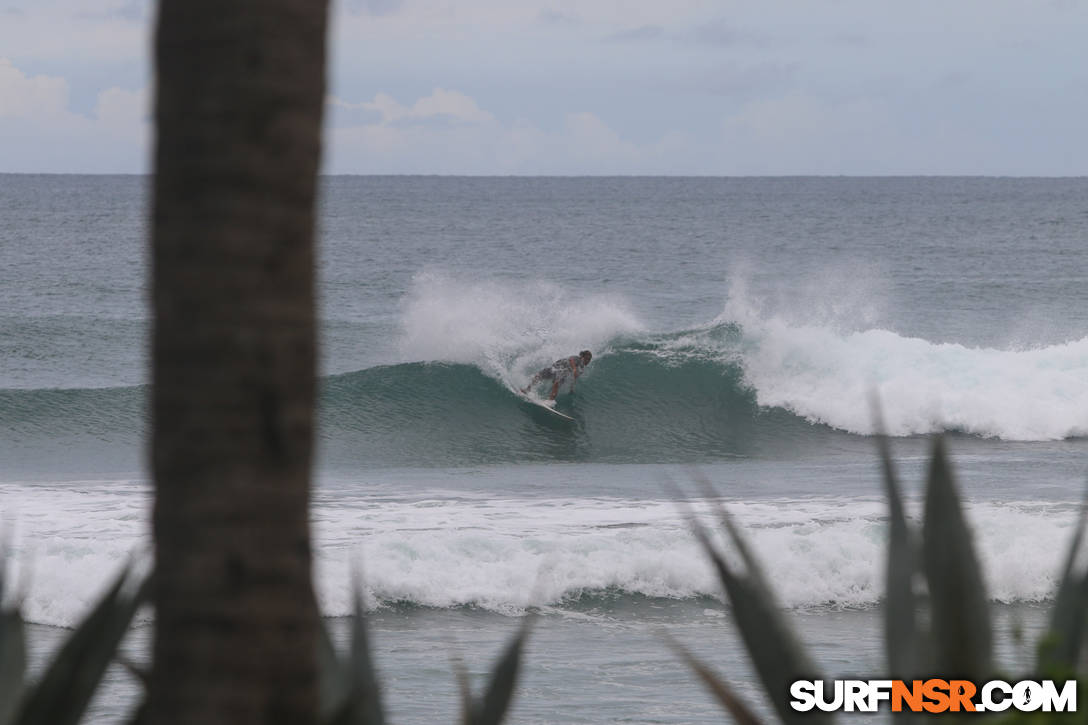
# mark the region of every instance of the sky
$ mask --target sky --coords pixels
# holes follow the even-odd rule
[[[327,173],[378,174],[947,175],[1088,176],[1088,0],[746,0],[340,0],[332,4],[323,170]],[[151,70],[150,46],[155,4],[149,0],[0,0],[0,172],[137,173],[149,171]]]

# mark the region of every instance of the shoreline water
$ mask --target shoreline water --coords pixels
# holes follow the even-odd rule
[[[372,470],[363,475],[326,472],[317,478],[312,507],[316,585],[322,612],[335,617],[352,611],[346,583],[360,561],[367,572],[368,606],[399,602],[438,607],[477,606],[509,614],[534,603],[562,607],[587,595],[592,601],[619,592],[629,596],[699,597],[719,589],[685,523],[682,508],[666,494],[663,481],[669,477],[695,493],[686,469],[669,465],[568,464]],[[871,606],[881,597],[887,510],[879,489],[879,467],[874,451],[863,461],[835,455],[825,460],[733,461],[698,467],[714,484],[772,576],[783,583],[779,596],[786,607]],[[145,481],[129,480],[0,483],[0,506],[16,523],[12,574],[16,582],[25,574],[33,584],[24,607],[30,622],[71,625],[109,578],[135,552],[149,548],[150,487]],[[950,440],[951,457],[991,596],[1002,602],[1039,601],[1051,594],[1079,505],[1083,454],[1079,445],[1057,447],[1064,456],[1024,456],[1019,445],[997,456],[990,445],[978,451]],[[914,451],[894,442],[910,519],[917,521],[922,511],[920,482],[926,469],[928,443],[920,440]],[[695,509],[709,516],[709,509],[694,500]]]
[[[511,722],[537,724],[565,722],[716,723],[724,716],[719,706],[664,642],[666,632],[707,662],[763,716],[772,716],[727,608],[718,603],[647,599],[573,612],[544,611],[535,622],[524,657],[519,688],[515,695]],[[423,725],[455,719],[460,707],[452,663],[454,656],[463,659],[478,688],[518,624],[517,618],[469,608],[435,609],[412,607],[378,611],[368,614],[372,651],[380,675],[388,720],[406,725]],[[785,613],[788,619],[826,676],[877,678],[884,671],[881,607]],[[995,653],[1000,669],[1012,673],[1029,671],[1035,659],[1031,645],[1043,631],[1049,607],[1035,604],[994,606]],[[86,721],[104,725],[122,724],[138,702],[143,687],[121,665],[112,665],[92,703]],[[34,677],[68,631],[63,628],[29,625],[29,661]],[[134,663],[146,662],[152,628],[147,622],[132,629],[121,651]],[[348,646],[350,620],[346,618],[323,619],[340,649]]]

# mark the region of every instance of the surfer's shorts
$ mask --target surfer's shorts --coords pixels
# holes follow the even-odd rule
[[[543,380],[556,381],[561,384],[565,382],[570,377],[571,371],[568,366],[554,365],[540,370],[536,375],[537,379]]]
[[[548,379],[552,379],[560,385],[564,384],[571,376],[572,372],[569,366],[555,367],[551,367],[551,377]]]

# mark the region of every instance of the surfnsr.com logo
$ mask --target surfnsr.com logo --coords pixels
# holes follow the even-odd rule
[[[873,712],[888,704],[892,712],[938,713],[951,712],[1001,712],[1011,708],[1023,712],[1077,712],[1077,684],[1075,680],[1056,682],[1052,680],[1008,682],[995,679],[978,685],[967,680],[928,679],[924,680],[799,680],[792,683],[790,689],[790,706],[795,711],[806,712],[816,709],[824,711]]]

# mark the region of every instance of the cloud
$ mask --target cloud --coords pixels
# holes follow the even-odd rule
[[[1008,159],[1002,159],[994,142],[999,138],[973,126],[969,119],[929,114],[925,108],[904,107],[899,99],[861,95],[831,99],[795,89],[780,96],[755,99],[724,120],[720,144],[731,173],[758,175],[803,174],[831,175],[848,174],[879,175],[896,174],[1007,174]],[[932,138],[942,136],[942,158],[934,159]],[[1018,172],[1032,174],[1030,166],[1023,166]]]
[[[112,87],[97,94],[93,111],[86,115],[73,112],[69,105],[69,82],[63,78],[41,75],[31,76],[20,70],[8,59],[0,58],[0,159],[4,159],[3,171],[50,172],[134,172],[145,168],[149,141],[148,96],[145,90],[135,91]]]
[[[413,106],[410,115],[414,118],[427,118],[437,116],[445,116],[462,121],[472,123],[478,123],[487,122],[494,119],[491,114],[479,108],[475,101],[463,93],[441,89],[436,89],[431,96],[419,99]]]
[[[718,47],[734,47],[744,45],[763,47],[770,44],[770,37],[765,34],[740,29],[723,20],[716,20],[696,26],[689,35],[693,40],[701,44]]]
[[[111,131],[126,131],[149,121],[150,111],[148,93],[144,90],[132,91],[114,87],[101,92],[98,96],[95,108],[94,115],[98,122]]]
[[[76,17],[83,19],[94,20],[116,18],[138,23],[147,21],[150,17],[151,0],[124,0],[120,2],[111,2],[96,8],[79,12]]]
[[[778,97],[754,100],[726,119],[723,125],[723,146],[734,150],[734,163],[743,173],[760,174],[839,174],[843,168],[858,169],[854,173],[878,173],[883,160],[898,147],[903,139],[896,139],[896,126],[885,110],[866,99],[834,101],[799,92],[791,92]]]
[[[870,41],[868,37],[862,33],[852,32],[839,32],[830,36],[829,43],[834,46],[850,48],[863,48],[870,45]]]
[[[348,110],[363,110],[378,113],[382,124],[423,121],[437,119],[466,123],[486,123],[493,120],[492,114],[482,110],[472,98],[460,92],[437,88],[430,95],[419,99],[410,107],[404,106],[391,96],[385,93],[377,93],[372,101],[352,104],[335,97],[330,98],[330,103],[336,108]]]
[[[660,84],[666,90],[682,90],[688,92],[707,93],[719,96],[734,98],[742,98],[756,96],[766,96],[779,90],[794,85],[801,69],[798,63],[771,62],[744,64],[726,61],[722,61],[705,70],[694,71],[682,78],[668,79],[667,83]]]
[[[362,104],[330,99],[332,108],[366,113],[368,118],[339,113],[330,114],[326,132],[326,173],[401,174],[527,174],[558,175],[701,174],[722,175],[1002,173],[1009,162],[999,154],[1000,129],[987,130],[968,120],[924,111],[933,98],[918,111],[894,96],[876,96],[870,93],[830,96],[798,88],[781,88],[751,95],[712,121],[700,132],[675,121],[657,135],[634,137],[610,123],[605,114],[583,109],[560,114],[551,125],[524,116],[506,120],[461,91],[443,88],[408,103],[382,92]],[[932,137],[942,135],[946,150],[939,164],[933,162]],[[1034,173],[1053,161],[1038,153],[1033,166],[1023,166],[1019,173]]]
[[[44,60],[82,67],[121,62],[142,62],[146,61],[150,29],[150,14],[146,8],[147,2],[109,2],[88,0],[68,7],[61,3],[46,3],[27,6],[19,14],[8,14],[0,24],[0,46],[6,57],[22,63],[32,60]]]
[[[665,34],[664,28],[659,25],[644,25],[635,28],[614,33],[607,36],[605,40],[609,42],[627,43],[634,42],[643,42],[657,40],[663,38]]]
[[[17,68],[7,58],[0,58],[0,118],[26,118],[59,115],[67,109],[69,91],[67,82],[62,78],[41,75],[32,77],[26,75]]]
[[[342,123],[334,114],[326,132],[330,173],[505,174],[627,174],[665,170],[679,144],[677,137],[668,137],[656,143],[640,145],[624,138],[597,115],[586,110],[564,114],[558,127],[549,131],[524,118],[503,123],[462,92],[439,89],[407,106],[380,92],[372,101],[354,104],[337,99],[329,101],[337,109],[363,109],[378,114],[377,120],[361,123]],[[424,122],[438,117],[459,119],[457,123],[436,124]]]
[[[658,1],[510,0],[343,0],[335,5],[330,31],[329,167],[344,171],[516,173],[1085,173],[1086,74],[1078,60],[1088,24],[1088,6],[1076,0],[924,2],[917,6],[842,0],[827,4],[730,3],[728,11],[705,0]],[[0,116],[0,170],[141,170],[147,136],[146,93],[134,90],[148,83],[151,0],[0,0]]]
[[[695,24],[687,27],[668,30],[662,24],[648,24],[612,33],[605,37],[605,41],[619,43],[636,43],[669,39],[679,48],[689,47],[693,44],[710,47],[729,48],[744,46],[755,48],[763,48],[771,45],[771,36],[765,33],[741,29],[723,20],[719,19]]]
[[[574,26],[579,24],[579,18],[573,14],[555,10],[550,8],[545,8],[540,11],[537,17],[538,22],[546,25],[559,26]]]
[[[583,154],[593,158],[615,159],[620,158],[632,159],[638,156],[638,148],[633,144],[625,141],[599,117],[592,113],[583,111],[567,114],[564,121],[565,134],[573,143],[575,147],[583,150]]]

